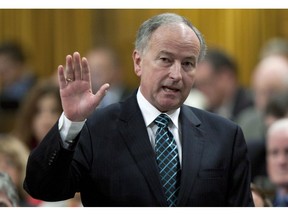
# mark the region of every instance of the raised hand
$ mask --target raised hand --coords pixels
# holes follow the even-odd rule
[[[58,68],[58,75],[60,90],[60,94],[62,105],[63,110],[65,115],[69,120],[74,121],[82,121],[86,119],[95,109],[105,95],[106,92],[109,87],[108,83],[102,85],[95,95],[93,93],[91,87],[90,71],[87,59],[85,57],[81,59],[79,52],[74,52],[73,56],[69,55],[66,56],[66,63],[65,72],[63,67],[61,64]]]

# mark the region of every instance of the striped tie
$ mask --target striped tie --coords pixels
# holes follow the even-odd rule
[[[167,201],[169,206],[176,206],[177,198],[179,187],[180,167],[177,146],[175,140],[172,133],[168,130],[168,125],[171,120],[168,116],[164,114],[160,114],[154,121],[158,128],[156,133],[156,137],[155,142],[156,146],[155,149],[157,158],[157,162],[159,169],[161,181],[164,189]]]

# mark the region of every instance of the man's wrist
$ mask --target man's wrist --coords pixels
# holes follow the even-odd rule
[[[84,125],[86,120],[79,122],[73,122],[68,119],[63,112],[59,120],[58,126],[61,138],[63,142],[63,147],[67,149],[72,149],[75,147],[76,143],[75,139],[82,129]]]

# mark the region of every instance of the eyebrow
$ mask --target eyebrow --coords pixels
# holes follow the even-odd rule
[[[174,57],[176,56],[174,54],[170,52],[165,50],[161,50],[158,55],[159,56],[162,54]],[[196,59],[196,56],[190,56],[183,58],[186,59],[196,61],[197,57]]]

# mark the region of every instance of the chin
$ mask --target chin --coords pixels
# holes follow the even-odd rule
[[[288,177],[284,178],[281,178],[275,179],[274,183],[277,185],[280,185],[278,186],[288,188]]]
[[[166,112],[172,110],[174,110],[178,108],[182,105],[181,101],[177,98],[173,97],[174,98],[169,97],[165,97],[163,98],[162,98],[157,101],[157,106],[158,104],[157,108],[162,112]]]
[[[166,112],[171,110],[175,110],[180,107],[177,103],[177,105],[173,104],[168,104],[170,105],[167,104],[159,106],[159,108],[158,109],[163,112]]]

